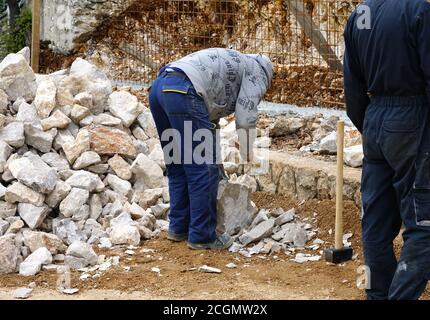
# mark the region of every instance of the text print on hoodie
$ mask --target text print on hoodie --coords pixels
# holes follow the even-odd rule
[[[196,52],[184,57],[176,62],[169,64],[170,67],[181,69],[188,77],[192,83],[197,93],[203,98],[208,109],[209,117],[211,121],[217,121],[221,118],[234,113],[237,127],[246,129],[255,128],[258,116],[258,111],[257,107],[265,94],[270,87],[273,77],[273,64],[267,56],[259,54],[243,54],[235,50],[219,48],[212,48]]]

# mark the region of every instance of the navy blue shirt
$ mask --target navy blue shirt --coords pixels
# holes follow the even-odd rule
[[[369,95],[378,96],[412,96],[427,95],[430,106],[430,0],[369,0],[362,3],[370,8],[370,29],[363,28],[363,11],[354,11],[348,20],[344,34],[345,44],[344,67],[344,76],[345,96],[348,115],[357,128],[361,133],[363,124],[365,111],[370,102]]]

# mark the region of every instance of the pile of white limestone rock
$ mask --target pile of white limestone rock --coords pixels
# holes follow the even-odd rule
[[[8,55],[0,64],[0,274],[19,271],[23,275],[35,275],[45,264],[64,263],[76,269],[97,264],[98,258],[93,247],[108,248],[118,245],[138,245],[141,240],[153,238],[168,227],[169,200],[162,152],[150,110],[124,87],[114,91],[110,80],[94,66],[82,59],[77,59],[69,69],[46,75],[34,74],[29,65],[29,51],[26,47],[20,53]]]
[[[0,274],[19,272],[22,276],[33,276],[43,269],[50,270],[64,264],[74,269],[90,268],[105,263],[104,258],[97,255],[94,249],[118,246],[138,246],[142,241],[155,237],[168,229],[169,197],[162,150],[150,110],[144,105],[125,86],[114,91],[110,79],[93,65],[79,58],[68,69],[47,75],[34,74],[29,65],[29,48],[8,56],[0,64]],[[231,181],[221,181],[218,205],[220,231],[235,235],[240,246],[246,246],[271,236],[277,243],[259,242],[258,246],[270,247],[270,252],[291,242],[302,247],[309,237],[306,225],[289,224],[294,218],[294,213],[259,211],[250,199],[251,192],[257,189],[257,181],[246,170],[245,166],[236,164],[240,155],[234,144],[234,125],[222,120],[223,134],[223,160]],[[269,148],[270,137],[258,137],[257,145]],[[292,229],[298,230],[290,240]]]

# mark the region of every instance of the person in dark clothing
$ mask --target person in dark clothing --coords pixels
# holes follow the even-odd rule
[[[370,271],[370,287],[367,291],[367,299],[419,299],[430,277],[430,126],[429,122],[430,90],[430,3],[425,0],[369,0],[361,4],[369,10],[357,9],[349,18],[345,31],[344,82],[347,114],[363,136],[364,158],[362,180],[362,233],[365,261]],[[403,222],[404,228],[403,234],[404,244],[398,262],[393,249],[393,241],[399,234]],[[363,28],[362,18],[370,19],[370,28]]]

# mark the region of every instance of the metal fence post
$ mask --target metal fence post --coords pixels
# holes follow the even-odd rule
[[[312,17],[307,14],[303,0],[286,0],[287,4],[291,10],[297,21],[303,29],[308,38],[309,38],[316,49],[328,65],[331,70],[340,72],[343,70],[343,66],[341,62],[317,26],[312,19]]]

